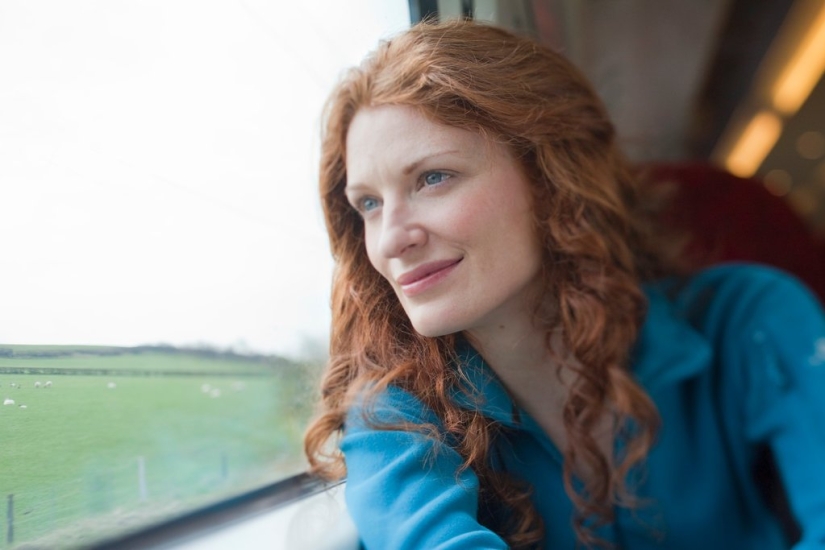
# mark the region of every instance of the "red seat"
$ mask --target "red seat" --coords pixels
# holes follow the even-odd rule
[[[698,257],[700,266],[723,261],[752,261],[768,264],[790,272],[803,280],[825,303],[825,243],[818,239],[782,198],[772,195],[757,179],[744,179],[707,164],[660,164],[649,167],[653,181],[676,183],[676,198],[664,217],[666,224],[686,230],[692,235],[687,252],[693,257]]]

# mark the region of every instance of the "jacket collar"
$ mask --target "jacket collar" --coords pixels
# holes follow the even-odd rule
[[[462,376],[460,388],[455,392],[454,399],[460,406],[470,409],[480,409],[485,416],[510,427],[518,425],[520,412],[495,373],[477,351],[463,338],[458,338],[456,350]]]
[[[648,300],[648,310],[637,341],[631,352],[631,365],[635,377],[648,393],[652,393],[694,377],[708,368],[711,362],[712,350],[708,341],[677,313],[661,288],[656,285],[645,285],[644,290]],[[459,405],[472,409],[479,408],[486,416],[507,426],[521,425],[520,415],[524,414],[516,405],[492,369],[475,349],[464,338],[459,338],[456,349],[463,376],[461,387],[454,393],[454,398]]]
[[[698,332],[689,323],[674,307],[659,284],[644,285],[644,290],[648,300],[648,311],[637,341],[631,352],[631,360],[632,370],[638,382],[650,393],[694,377],[711,366],[712,348],[706,337]]]

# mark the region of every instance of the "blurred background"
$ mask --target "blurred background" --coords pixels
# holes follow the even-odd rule
[[[825,0],[309,0],[298,2],[263,0],[0,0],[0,400],[0,440],[15,442],[0,448],[0,548],[75,546],[156,523],[255,488],[266,487],[304,471],[300,439],[316,399],[317,377],[326,357],[332,265],[315,190],[322,102],[344,69],[359,62],[378,42],[424,18],[474,17],[521,32],[566,55],[584,71],[606,103],[627,155],[679,189],[668,219],[696,233],[693,244],[711,260],[756,260],[782,267],[798,275],[822,298],[825,288]]]
[[[757,176],[771,194],[782,197],[809,228],[819,236],[825,235],[825,134],[825,85],[821,78],[825,64],[825,3],[821,0],[450,0],[410,1],[413,18],[437,12],[441,17],[472,16],[523,32],[568,56],[589,77],[608,106],[628,156],[637,161],[707,161],[741,177]]]
[[[825,0],[363,0],[347,3],[324,0],[286,3],[263,0],[96,1],[0,1],[0,184],[4,209],[0,222],[0,305],[0,344],[130,346],[156,344],[322,359],[326,352],[331,263],[315,190],[320,111],[326,94],[344,68],[357,63],[382,38],[426,17],[474,17],[525,33],[568,56],[589,77],[609,109],[625,151],[635,162],[719,168],[737,181],[704,171],[664,173],[690,185],[677,213],[682,225],[707,229],[702,247],[715,249],[714,260],[747,259],[776,264],[798,274],[813,263],[802,279],[825,295],[825,85],[821,81],[825,58]],[[754,247],[769,238],[777,244]]]

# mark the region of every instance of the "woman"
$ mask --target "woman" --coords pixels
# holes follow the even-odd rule
[[[749,474],[757,449],[767,444],[776,458],[804,537],[799,549],[825,546],[825,478],[818,469],[825,454],[825,366],[825,323],[811,295],[787,275],[754,266],[725,266],[678,278],[661,278],[674,265],[658,252],[634,178],[616,146],[615,134],[604,109],[584,78],[560,56],[502,30],[469,22],[418,25],[386,43],[341,82],[328,102],[320,173],[321,193],[336,269],[333,285],[331,359],[323,384],[322,411],[307,433],[306,448],[314,472],[333,478],[347,474],[347,504],[367,548],[572,548],[578,545],[629,548],[784,548],[783,534]],[[340,433],[342,454],[328,451],[330,437]]]

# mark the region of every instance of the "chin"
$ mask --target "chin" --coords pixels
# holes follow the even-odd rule
[[[427,337],[433,338],[447,335],[458,331],[454,331],[443,329],[440,327],[436,327],[426,326],[419,329],[417,325],[413,325],[416,331],[421,335]]]
[[[437,337],[455,333],[464,330],[462,324],[455,319],[451,319],[447,316],[443,314],[437,314],[433,315],[417,315],[410,316],[411,323],[416,332],[426,337]]]

